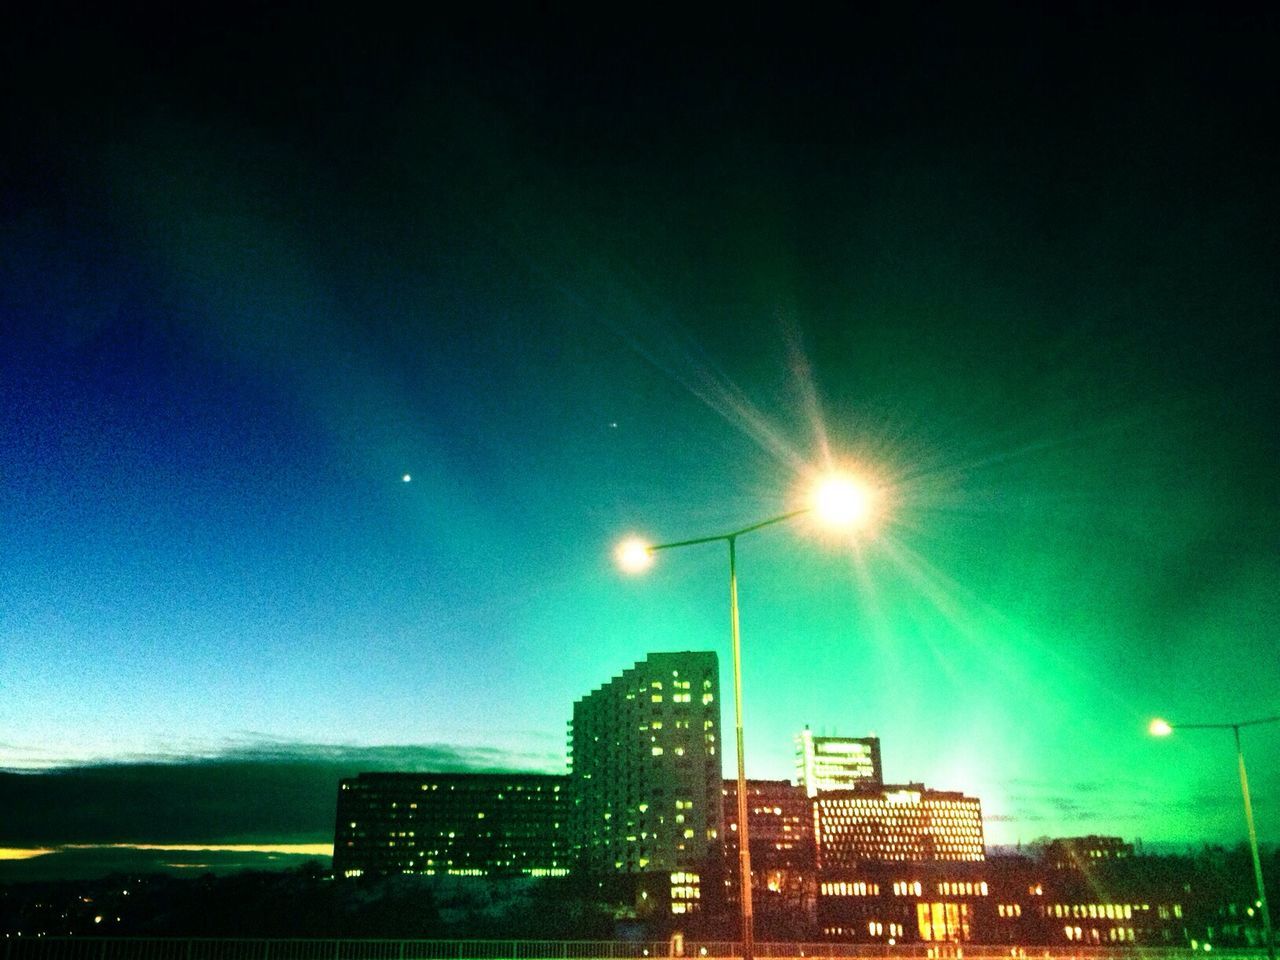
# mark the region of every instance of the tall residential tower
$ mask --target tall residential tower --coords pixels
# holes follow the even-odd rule
[[[722,796],[718,662],[715,652],[654,653],[575,702],[570,729],[571,836],[582,866],[596,873],[666,871],[700,867],[722,831]]]

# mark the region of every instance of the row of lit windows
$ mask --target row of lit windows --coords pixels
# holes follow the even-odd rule
[[[975,819],[967,820],[952,820],[924,817],[897,817],[890,814],[879,815],[872,813],[851,816],[833,815],[828,813],[814,819],[815,827],[827,830],[835,829],[844,832],[866,828],[881,830],[896,828],[935,832],[941,834],[978,835],[981,831],[981,822]]]
[[[821,841],[842,845],[927,843],[942,848],[949,847],[965,849],[981,846],[981,836],[977,834],[941,833],[926,829],[914,830],[907,826],[881,830],[837,829],[824,829],[814,832]]]
[[[926,816],[943,817],[972,818],[980,814],[980,805],[976,800],[971,804],[938,804],[925,801],[918,804],[903,804],[893,802],[883,797],[858,799],[828,794],[819,794],[816,800],[816,805],[823,810],[855,815],[869,811],[882,812],[887,810],[901,816],[916,817]]]
[[[1046,908],[1054,917],[1059,918],[1071,917],[1076,918],[1131,919],[1133,915],[1133,906],[1129,904],[1066,904],[1058,903]],[[1178,915],[1181,916],[1181,908],[1177,905]]]
[[[843,835],[853,834],[872,835],[890,834],[903,832],[962,840],[977,838],[981,836],[981,829],[976,825],[949,825],[926,821],[891,821],[887,819],[862,819],[850,820],[839,818],[825,818],[817,825],[816,832]]]
[[[639,731],[644,732],[651,730],[660,730],[664,728],[664,722],[660,720],[655,719],[649,722],[639,724]],[[675,729],[690,729],[690,721],[678,719],[672,721],[673,725]],[[714,729],[714,721],[709,719],[704,721],[704,730],[708,731]],[[595,739],[599,739],[598,735]]]
[[[879,921],[872,920],[867,923],[867,931],[870,936],[883,936],[887,934],[890,938],[895,939],[903,935],[904,929],[902,924],[891,922],[887,925],[887,932],[886,925]]]
[[[389,784],[384,782],[353,781],[341,783],[341,790],[366,793],[375,791],[382,792],[389,790],[400,791],[410,788],[406,785]],[[491,791],[493,787],[489,782],[464,782],[447,784],[447,790],[451,792]],[[508,784],[503,788],[517,792],[529,791],[537,793],[543,791],[543,785]],[[418,788],[422,791],[439,791],[442,785],[438,783],[424,783]],[[559,792],[562,787],[558,784],[548,786],[551,792]],[[503,794],[499,793],[498,798],[503,800]]]
[[[415,863],[411,861],[406,867],[400,868],[401,874],[432,876],[438,875],[457,876],[487,876],[504,866],[514,867],[516,865],[498,863],[489,868],[465,867],[467,868],[446,866],[438,869],[435,865],[415,869]],[[569,867],[536,867],[519,870],[521,875],[533,877],[561,877],[569,875]],[[350,878],[363,876],[365,872],[364,868],[354,867],[343,870],[343,877]]]
[[[911,823],[891,824],[881,821],[857,821],[853,822],[824,820],[815,828],[815,834],[842,837],[892,837],[896,835],[907,835],[932,837],[944,842],[970,843],[981,837],[981,831],[975,828],[953,827],[945,829],[926,823]]]
[[[1001,917],[1013,918],[1020,917],[1022,912],[1020,904],[998,904],[998,915]]]
[[[1130,927],[1123,928],[1113,928],[1109,930],[1108,941],[1115,943],[1126,942],[1130,943],[1134,942],[1135,936],[1134,928]],[[1085,937],[1081,927],[1068,925],[1063,928],[1067,941],[1083,941]],[[1090,939],[1096,942],[1100,939],[1098,931],[1094,929],[1089,931]]]
[[[671,702],[676,703],[692,703],[692,696],[690,693],[673,693]],[[708,692],[702,695],[701,702],[704,706],[711,704],[714,700],[714,695]],[[655,693],[650,695],[650,703],[664,703],[664,695],[660,693]]]
[[[823,882],[820,886],[821,893],[826,896],[879,896],[880,888],[878,883],[856,882]]]
[[[830,851],[825,852],[824,859],[830,865],[835,865],[869,859],[888,861],[915,861],[921,859],[919,849],[908,850],[864,848],[859,852],[849,853],[845,851],[837,851],[843,855],[836,856]],[[957,852],[944,857],[937,857],[933,859],[957,862],[980,862],[986,859],[983,852]]]
[[[855,808],[878,807],[890,805],[890,801],[882,797],[861,798],[853,797],[823,797],[818,800],[823,807],[834,807]],[[980,810],[980,802],[976,799],[961,801],[948,801],[936,800],[925,797],[921,802],[925,808],[961,811],[966,812]],[[902,803],[891,804],[902,810]]]
[[[977,895],[984,896],[988,895],[988,885],[985,881],[976,883],[967,881],[963,882],[939,882],[937,888],[938,894],[947,896],[956,895]]]
[[[916,837],[873,838],[837,837],[827,836],[819,838],[822,849],[829,855],[837,855],[853,851],[897,852],[902,851],[917,853],[922,852],[928,838]],[[935,852],[950,854],[969,854],[982,852],[982,845],[975,842],[963,842],[961,843],[935,843],[931,845]]]

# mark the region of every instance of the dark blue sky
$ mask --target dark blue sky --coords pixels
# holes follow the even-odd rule
[[[983,16],[916,6],[781,23],[762,13],[725,21],[610,25],[558,16],[331,22],[310,11],[29,21],[0,47],[19,106],[6,118],[0,278],[0,767],[217,755],[253,744],[493,746],[524,767],[560,769],[571,701],[654,649],[717,649],[727,664],[723,557],[713,551],[670,556],[648,580],[619,580],[607,557],[619,534],[690,537],[781,512],[827,455],[874,473],[893,491],[891,518],[871,542],[815,544],[802,528],[767,532],[741,546],[751,775],[788,776],[791,735],[803,726],[883,735],[887,774],[981,795],[992,840],[1095,831],[1175,841],[1234,838],[1241,831],[1228,743],[1188,737],[1154,744],[1141,731],[1152,713],[1196,721],[1277,712],[1277,344],[1274,17],[1185,12]],[[1257,731],[1259,829],[1277,839],[1277,735]]]

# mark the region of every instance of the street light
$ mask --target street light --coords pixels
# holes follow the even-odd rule
[[[734,688],[735,726],[737,761],[737,814],[739,857],[739,878],[744,960],[754,960],[754,933],[743,730],[739,616],[736,565],[736,542],[740,536],[808,514],[814,514],[826,527],[847,528],[866,525],[873,516],[876,505],[876,491],[866,484],[846,475],[833,473],[825,476],[814,486],[807,506],[722,534],[653,545],[634,537],[625,540],[615,549],[615,559],[621,569],[628,573],[640,573],[651,567],[658,551],[722,541],[728,545],[730,615]]]
[[[1169,736],[1174,730],[1187,729],[1232,729],[1237,753],[1238,768],[1259,905],[1263,919],[1264,937],[1269,960],[1276,960],[1274,936],[1263,877],[1244,758],[1241,746],[1240,728],[1280,722],[1280,715],[1242,722],[1228,723],[1172,724],[1162,719],[1153,719],[1148,727],[1149,733],[1155,736]]]

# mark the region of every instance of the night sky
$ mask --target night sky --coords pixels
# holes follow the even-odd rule
[[[670,20],[637,8],[624,23],[530,10],[392,18],[281,8],[236,16],[174,8],[27,21],[0,38],[6,148],[0,152],[0,762],[0,794],[22,817],[0,818],[0,848],[104,842],[328,842],[335,770],[437,764],[561,771],[571,702],[653,650],[716,649],[729,691],[727,560],[716,545],[667,553],[645,578],[620,576],[609,552],[624,533],[668,541],[720,532],[796,507],[803,483],[830,462],[861,470],[883,488],[887,515],[874,533],[837,540],[794,522],[739,542],[749,775],[790,777],[796,731],[881,735],[886,776],[980,795],[991,843],[1094,832],[1175,844],[1241,841],[1244,829],[1229,732],[1146,736],[1147,720],[1236,721],[1280,713],[1280,398],[1276,15],[1065,10],[1055,14],[894,5],[784,22],[768,11]],[[1280,723],[1245,733],[1261,838],[1280,842]],[[324,766],[315,809],[288,823],[254,813],[282,782],[272,764]],[[151,785],[87,826],[60,813],[97,778]],[[191,816],[139,820],[120,811],[163,808],[170,796]],[[214,805],[195,803],[191,777],[207,771]]]

